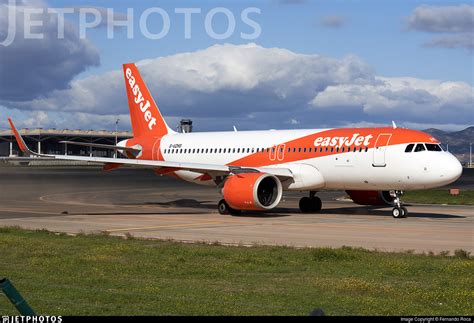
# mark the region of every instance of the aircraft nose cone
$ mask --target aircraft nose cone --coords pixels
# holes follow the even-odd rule
[[[461,176],[462,172],[462,166],[461,164],[455,156],[451,155],[448,162],[446,164],[446,168],[444,174],[445,180],[450,182],[451,183],[455,181]]]

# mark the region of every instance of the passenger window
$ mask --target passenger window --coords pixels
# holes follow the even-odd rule
[[[331,152],[335,151],[334,150],[333,146],[331,149]]]
[[[320,150],[320,154],[323,150],[323,149],[321,146]]]
[[[417,144],[415,148],[415,153],[422,151],[425,151],[426,150],[425,145],[421,144]]]
[[[365,150],[365,152],[368,152],[368,147],[366,147]]]
[[[232,151],[234,154],[236,149],[234,148],[233,148]]]
[[[414,152],[419,152],[424,151],[426,150],[424,145],[422,144],[417,144],[415,148]]]
[[[439,145],[435,144],[425,144],[426,147],[428,151],[438,151],[436,152],[442,151]]]
[[[414,145],[415,144],[410,144],[406,147],[405,152],[408,153],[412,152]]]
[[[339,152],[339,147],[336,147],[336,152]]]

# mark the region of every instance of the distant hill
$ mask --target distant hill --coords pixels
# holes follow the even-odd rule
[[[474,125],[461,131],[452,132],[448,132],[441,130],[432,128],[424,130],[423,131],[430,134],[437,139],[442,143],[444,147],[449,146],[449,151],[458,157],[459,160],[463,162],[469,162],[469,144],[474,142]]]

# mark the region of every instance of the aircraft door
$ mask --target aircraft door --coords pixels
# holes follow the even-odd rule
[[[388,133],[379,134],[377,138],[373,152],[373,167],[385,167],[386,165],[385,159],[386,149],[392,135]]]
[[[278,144],[277,150],[278,148],[277,153],[277,157],[278,161],[282,161],[284,160],[284,156],[286,147],[286,144],[280,144],[279,146]]]

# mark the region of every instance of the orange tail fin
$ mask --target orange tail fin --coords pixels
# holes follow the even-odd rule
[[[158,108],[154,100],[140,75],[140,74],[135,64],[123,64],[123,68],[124,74],[131,120],[134,137],[139,137],[143,136],[148,137],[160,137],[172,132],[173,132],[167,125]]]

